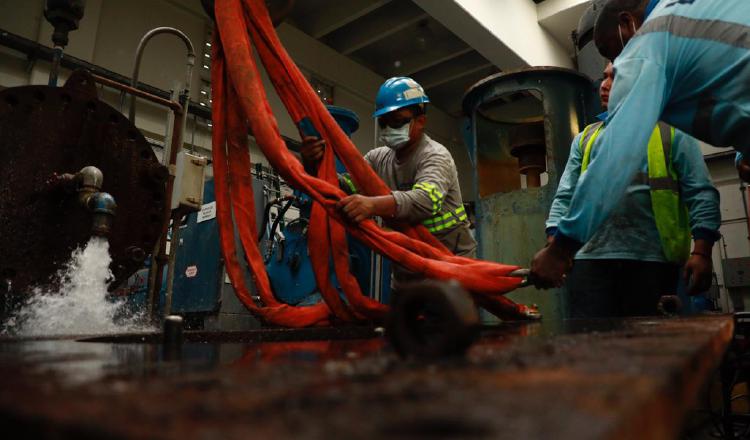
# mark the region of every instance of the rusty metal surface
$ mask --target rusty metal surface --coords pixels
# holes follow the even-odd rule
[[[86,73],[75,72],[64,87],[30,86],[5,89],[0,94],[0,238],[3,250],[0,254],[0,279],[11,279],[14,292],[24,293],[32,283],[45,283],[70,257],[71,251],[89,240],[92,216],[77,204],[76,198],[59,189],[51,190],[44,183],[54,173],[74,173],[88,165],[97,166],[104,174],[103,190],[114,196],[118,207],[110,240],[110,248],[113,259],[111,267],[117,281],[122,281],[142,266],[142,262],[133,257],[131,248],[137,247],[148,252],[154,248],[162,221],[166,173],[143,136],[123,115],[97,98],[95,84]]]
[[[124,344],[77,342],[72,340],[0,342],[0,426],[36,438],[221,439],[271,438],[275,439],[384,438],[475,438],[542,439],[675,438],[702,384],[719,361],[732,336],[732,317],[716,316],[684,319],[630,319],[622,321],[569,322],[557,331],[545,334],[539,324],[508,325],[486,332],[464,360],[447,363],[401,362],[380,337],[354,340],[259,343],[184,343],[181,361],[163,361],[159,344]]]

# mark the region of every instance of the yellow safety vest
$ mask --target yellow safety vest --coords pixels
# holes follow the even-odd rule
[[[687,208],[680,196],[679,177],[673,166],[671,152],[674,139],[674,128],[666,124],[659,122],[653,131],[648,144],[648,176],[640,172],[634,180],[634,184],[647,184],[650,188],[652,209],[665,256],[671,262],[682,263],[686,261],[690,252],[691,238]],[[579,147],[583,154],[581,173],[585,172],[589,165],[592,148],[603,126],[602,121],[587,126],[584,130],[579,142]]]

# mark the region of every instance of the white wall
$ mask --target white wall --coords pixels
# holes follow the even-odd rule
[[[66,50],[69,54],[129,77],[132,73],[133,58],[137,45],[144,33],[157,26],[173,26],[185,32],[194,44],[198,58],[192,84],[192,99],[198,101],[201,76],[206,76],[201,67],[206,34],[211,24],[201,10],[187,7],[177,0],[89,0],[79,29],[70,33],[70,43]],[[373,72],[290,26],[282,24],[277,30],[282,41],[292,57],[304,70],[334,85],[335,104],[352,110],[360,116],[360,129],[352,136],[355,143],[363,153],[373,146],[374,126],[371,114],[374,108],[374,96],[384,79]],[[184,78],[185,48],[182,42],[171,36],[161,35],[152,39],[143,56],[140,77],[141,81],[165,90],[179,89]],[[0,27],[50,47],[51,27],[42,16],[44,0],[0,0]],[[0,48],[0,86],[8,87],[31,84],[46,84],[49,66],[46,62],[29,63],[19,53]],[[468,167],[468,159],[458,136],[458,120],[433,107],[429,112],[428,133],[453,151],[459,167]],[[136,125],[150,137],[161,139],[165,132],[166,111],[139,100]],[[264,83],[282,134],[294,139],[299,139],[298,132],[267,79],[264,72]],[[195,132],[195,145],[201,149],[210,150],[210,133],[200,125]],[[105,91],[102,98],[118,108],[119,97],[111,91]],[[191,115],[185,135],[185,142],[190,142],[193,132]],[[250,152],[254,161],[267,162],[254,147]],[[66,79],[69,72],[62,71],[60,84]],[[467,181],[464,185],[468,194],[468,172],[462,172]]]
[[[714,269],[717,273],[719,282],[723,295],[727,292],[724,286],[722,266],[722,258],[736,258],[750,256],[750,242],[748,238],[748,233],[746,215],[742,200],[742,193],[739,189],[740,183],[734,164],[734,154],[710,159],[708,165],[712,180],[720,193],[721,205],[722,225],[720,231],[723,237],[714,247],[713,252]],[[712,153],[721,151],[717,149],[713,149]]]

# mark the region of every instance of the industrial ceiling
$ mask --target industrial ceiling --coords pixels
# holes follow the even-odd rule
[[[423,85],[433,104],[452,115],[460,114],[461,98],[466,89],[482,78],[498,72],[498,68],[411,1],[399,0],[351,0],[344,2],[337,0],[306,0],[298,1],[287,22],[342,54],[351,58],[385,78],[403,75],[412,77]]]

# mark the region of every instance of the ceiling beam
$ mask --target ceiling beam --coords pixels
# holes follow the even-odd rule
[[[299,25],[309,35],[317,39],[319,39],[368,14],[391,2],[391,0],[349,0],[345,2],[340,1],[336,3],[335,7],[328,8],[324,11],[319,11],[315,14],[311,14],[308,20]]]
[[[458,57],[473,51],[472,47],[464,46],[453,51],[443,56],[435,58],[430,58],[422,60],[416,60],[422,62],[412,62],[415,60],[409,60],[411,61],[405,69],[402,69],[402,74],[406,76],[412,75],[440,64],[454,59]]]
[[[419,81],[420,85],[422,85],[424,89],[428,90],[475,73],[495,66],[492,63],[486,62],[485,63],[471,67],[465,67],[461,69],[456,69],[452,72],[446,71],[442,71],[440,76],[436,76],[433,78],[427,80]]]
[[[355,52],[418,23],[420,21],[429,17],[426,12],[421,12],[414,15],[401,19],[379,19],[364,23],[353,33],[346,38],[338,40],[334,46],[339,52],[345,55],[349,55]]]

